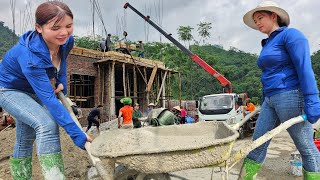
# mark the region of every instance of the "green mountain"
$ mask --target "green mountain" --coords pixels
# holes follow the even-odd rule
[[[15,44],[16,44],[19,38],[13,31],[6,26],[5,27],[4,22],[0,21],[0,59],[2,59],[7,50],[8,50]]]

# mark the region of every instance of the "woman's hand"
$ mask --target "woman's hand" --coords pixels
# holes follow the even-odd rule
[[[87,137],[87,141],[90,142],[94,141],[93,140],[89,135],[85,133],[86,137]]]
[[[60,83],[54,91],[55,94],[57,94],[64,89],[64,88],[63,84]]]

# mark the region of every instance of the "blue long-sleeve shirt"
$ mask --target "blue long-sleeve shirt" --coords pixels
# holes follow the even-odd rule
[[[67,69],[66,59],[68,54],[72,48],[74,43],[73,37],[71,36],[64,45],[60,46],[60,53],[61,60],[59,73],[52,63],[49,50],[44,40],[41,35],[35,31],[30,31],[21,36],[18,43],[6,53],[0,65],[0,87],[4,87],[8,89],[15,89],[34,94],[36,94],[43,104],[54,118],[59,125],[62,126],[71,137],[77,145],[83,148],[86,141],[86,136],[77,126],[67,111],[59,101],[56,96],[50,82],[50,79],[55,78],[58,84],[62,83],[64,87],[64,92],[66,95],[67,85],[66,75]]]
[[[258,67],[262,70],[261,80],[263,85],[263,93],[265,97],[268,97],[282,92],[296,89],[300,89],[303,93],[305,106],[304,110],[307,115],[309,121],[313,123],[317,121],[320,117],[320,108],[319,93],[311,63],[310,52],[308,41],[304,35],[299,30],[292,28],[282,27],[271,33],[268,39],[266,39],[262,42],[263,47],[257,62]]]

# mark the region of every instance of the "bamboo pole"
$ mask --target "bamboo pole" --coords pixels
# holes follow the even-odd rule
[[[134,87],[134,93],[133,91],[134,95],[134,103],[137,103],[138,99],[137,98],[137,79],[136,68],[134,65],[133,70],[133,80],[134,82],[133,81],[134,85],[133,89]]]
[[[123,62],[122,66],[123,72],[123,83],[124,97],[128,96],[127,95],[126,90],[126,80],[125,76],[126,72],[125,74],[126,71],[125,68],[125,64]]]
[[[158,103],[159,99],[164,87],[165,81],[167,75],[167,71],[166,71],[162,80],[162,81],[159,91],[156,102]]]
[[[115,63],[113,60],[111,70],[111,81],[110,86],[111,92],[111,96],[110,111],[111,116],[113,112],[115,114],[116,113],[115,110]]]
[[[178,75],[179,79],[179,103],[181,107],[182,96],[181,98],[182,95],[181,94],[181,75],[179,71]]]
[[[105,79],[106,73],[105,74],[106,65],[103,65],[102,72],[102,89],[101,93],[102,91],[101,95],[102,103],[103,105],[105,101],[104,100],[105,86],[105,81],[106,77]]]
[[[100,66],[98,63],[98,70],[97,74],[98,72],[97,77],[98,75],[97,79],[98,77],[97,83],[98,81],[97,95],[98,93],[97,101],[98,99],[98,104],[100,104],[100,90],[101,86],[100,71]]]

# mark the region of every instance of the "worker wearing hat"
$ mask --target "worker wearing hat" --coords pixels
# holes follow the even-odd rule
[[[148,105],[147,114],[148,114],[157,106],[153,103],[149,103]]]
[[[287,129],[301,155],[303,169],[304,179],[320,179],[320,154],[313,141],[313,132],[312,123],[316,123],[320,117],[320,106],[319,93],[315,79],[315,76],[311,65],[310,52],[308,41],[301,31],[293,28],[288,28],[290,21],[289,14],[275,3],[270,1],[263,1],[255,8],[246,13],[243,18],[244,23],[250,27],[267,35],[266,39],[262,40],[262,49],[257,62],[258,67],[262,70],[261,80],[263,85],[263,91],[264,99],[253,136],[254,141],[272,129],[278,124],[282,123],[292,118],[300,115],[304,112],[308,120],[297,124],[296,124]],[[266,158],[267,150],[270,141],[269,141],[250,152],[244,161],[243,167],[241,168],[240,179],[254,179]]]
[[[132,121],[133,107],[131,106],[132,102],[132,99],[127,97],[123,98],[119,101],[124,105],[119,111],[118,122],[118,128],[127,129],[132,129],[133,127],[133,119]],[[121,116],[122,118],[122,123],[121,120]]]
[[[133,122],[134,128],[139,128],[141,127],[141,123],[140,118],[142,117],[142,113],[139,108],[141,106],[137,103],[135,103],[133,109],[134,107],[133,115],[132,120],[133,118]]]

